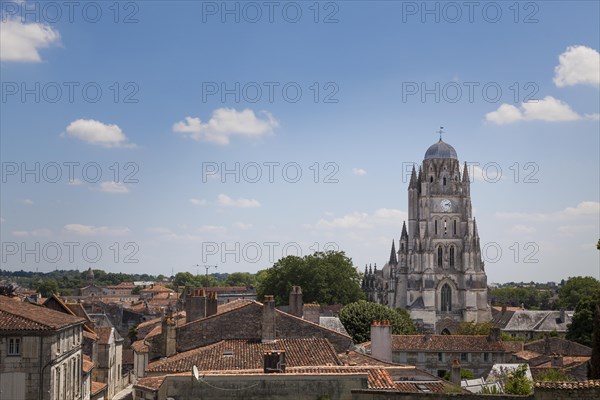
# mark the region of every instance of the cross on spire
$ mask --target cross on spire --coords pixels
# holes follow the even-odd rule
[[[442,134],[445,133],[443,129],[444,129],[444,127],[440,127],[440,130],[435,132],[438,133],[439,133],[440,137],[440,142],[442,139]]]

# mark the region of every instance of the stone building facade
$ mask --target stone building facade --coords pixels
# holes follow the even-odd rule
[[[84,394],[83,385],[83,373],[82,334],[84,319],[3,296],[0,296],[0,399],[21,400],[37,399],[46,400],[80,400]]]
[[[460,166],[455,148],[440,140],[427,149],[423,162],[418,171],[413,167],[408,190],[408,225],[404,222],[398,246],[393,242],[389,260],[382,269],[365,268],[363,287],[369,300],[395,308],[400,307],[408,309],[412,318],[425,332],[450,333],[463,321],[486,322],[491,320],[491,311],[487,297],[487,279],[481,254],[479,234],[472,212],[469,175],[466,162],[461,175]]]

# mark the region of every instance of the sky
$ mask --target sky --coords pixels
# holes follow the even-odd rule
[[[92,1],[70,2],[2,1],[0,33],[0,151],[2,174],[0,198],[1,268],[10,270],[99,269],[115,272],[163,274],[182,272],[257,272],[287,255],[304,255],[323,250],[344,250],[361,272],[366,264],[383,266],[407,216],[408,180],[412,164],[421,165],[426,149],[438,140],[441,126],[444,140],[456,149],[461,164],[467,161],[471,174],[471,195],[489,282],[556,281],[578,275],[600,276],[600,253],[595,246],[600,236],[600,55],[600,5],[597,1],[449,2],[375,1],[229,1]]]

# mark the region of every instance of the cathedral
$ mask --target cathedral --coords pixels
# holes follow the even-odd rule
[[[487,298],[487,279],[481,254],[480,243],[476,222],[472,215],[469,174],[465,162],[462,174],[455,149],[440,138],[438,142],[430,146],[418,171],[413,167],[408,188],[408,225],[404,221],[398,247],[393,239],[389,261],[379,270],[375,267],[366,267],[362,285],[368,300],[386,305],[392,308],[402,307],[408,310],[411,317],[424,332],[453,334],[460,322],[486,322],[491,320],[491,313]]]

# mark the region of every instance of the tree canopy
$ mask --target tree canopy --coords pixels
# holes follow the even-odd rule
[[[304,303],[316,302],[320,304],[347,304],[365,298],[360,285],[361,278],[360,274],[354,267],[351,260],[341,251],[327,251],[301,257],[295,256],[288,256],[277,261],[272,267],[257,274],[257,293],[260,299],[265,295],[274,295],[276,304],[281,305],[288,304],[290,291],[292,286],[301,286]]]
[[[590,276],[579,276],[575,277],[570,277],[560,289],[558,293],[558,306],[563,309],[570,310],[575,310],[579,301],[590,298],[597,297],[600,290],[600,281]]]
[[[352,337],[355,343],[362,343],[370,340],[370,328],[373,321],[389,320],[392,327],[392,334],[416,334],[417,330],[407,311],[401,308],[395,309],[391,309],[381,304],[361,300],[347,305],[339,313],[340,320],[348,332]]]

